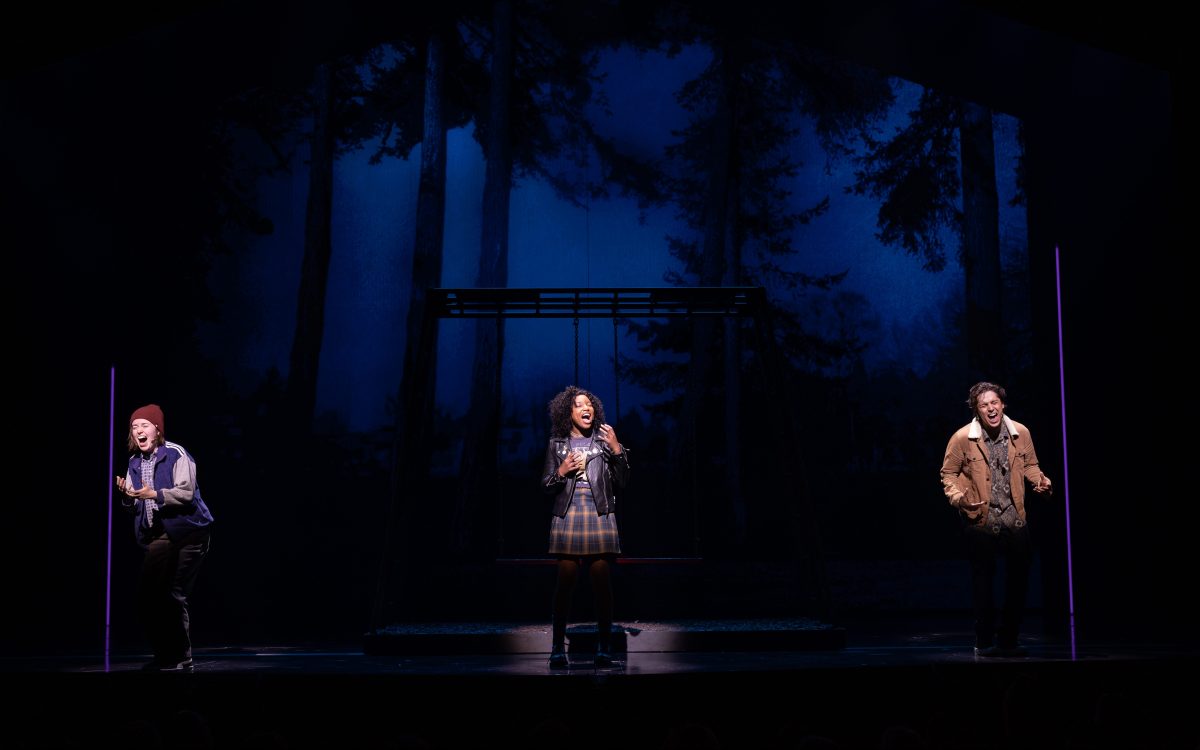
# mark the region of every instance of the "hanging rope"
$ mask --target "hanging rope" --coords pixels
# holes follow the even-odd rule
[[[578,385],[579,381],[579,319],[577,315],[574,319],[574,379],[573,384]]]
[[[613,324],[613,358],[614,380],[615,415],[618,422],[620,418],[620,377],[618,338],[618,319],[614,316],[612,320]]]
[[[504,520],[507,515],[505,505],[500,463],[500,447],[498,443],[490,448],[496,452],[495,459],[493,463],[496,473],[495,477],[497,517],[497,555],[503,558],[505,551],[505,537]],[[497,437],[501,437],[499,425],[503,423],[502,368],[503,354],[503,316],[497,315],[496,320],[496,366],[494,376],[494,391],[496,395],[496,407],[498,416]]]
[[[585,282],[587,290],[591,290],[590,273],[591,264],[590,249],[590,190],[586,190],[585,195]],[[591,362],[591,319],[589,318],[587,341],[587,379],[589,388],[594,387],[592,379]],[[590,153],[585,153],[585,168],[588,172],[588,177],[590,181]],[[577,375],[576,384],[580,381]]]

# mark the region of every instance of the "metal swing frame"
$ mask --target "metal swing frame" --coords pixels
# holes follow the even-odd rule
[[[575,375],[578,382],[578,319],[611,318],[614,324],[614,368],[617,354],[616,327],[620,318],[739,318],[753,321],[756,342],[765,364],[762,383],[775,404],[784,390],[779,376],[783,369],[770,322],[770,309],[764,287],[637,287],[629,288],[433,288],[426,290],[415,376],[427,381],[432,375],[426,353],[436,346],[438,320],[496,318],[498,328],[506,318],[574,318],[576,333]],[[828,611],[830,601],[814,510],[806,493],[800,493],[798,513],[806,517],[803,538],[819,610]],[[387,574],[381,574],[372,620],[380,624]],[[393,506],[384,554],[390,544],[400,541],[391,531],[398,518],[408,514]],[[783,419],[787,444],[798,445],[795,426]],[[415,432],[415,439],[397,436],[401,451],[428,437]],[[616,411],[620,410],[619,381],[617,377]],[[698,517],[694,522],[698,555]],[[410,466],[410,469],[427,471],[427,467]],[[499,388],[500,377],[498,364],[496,381]]]

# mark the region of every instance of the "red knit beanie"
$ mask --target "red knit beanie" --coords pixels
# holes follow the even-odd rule
[[[133,412],[130,418],[130,423],[138,419],[144,419],[155,425],[159,433],[165,432],[164,427],[164,419],[162,410],[157,404],[148,404],[137,409]]]

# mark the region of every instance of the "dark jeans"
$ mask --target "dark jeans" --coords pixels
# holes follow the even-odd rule
[[[1028,578],[1032,557],[1032,547],[1027,526],[1013,529],[1001,529],[997,534],[989,527],[967,527],[964,532],[971,566],[976,645],[981,648],[997,645],[1004,647],[1016,647],[1028,586]],[[994,581],[999,557],[1004,557],[1006,567],[1004,601],[997,630],[997,612],[994,599]]]
[[[210,533],[204,528],[181,543],[173,543],[165,534],[150,542],[144,557],[138,589],[138,604],[139,616],[153,650],[155,661],[164,664],[178,663],[191,658],[188,601],[200,565],[210,549]]]

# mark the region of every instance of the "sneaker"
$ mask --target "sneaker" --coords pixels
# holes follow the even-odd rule
[[[158,671],[163,672],[171,672],[192,673],[194,669],[193,659],[188,658],[177,663],[167,664],[159,666]]]
[[[569,667],[569,661],[566,652],[560,647],[555,647],[552,651],[549,660],[549,669],[563,669]]]
[[[606,648],[601,647],[597,649],[594,659],[594,665],[597,667],[610,667],[613,663],[613,658]]]

